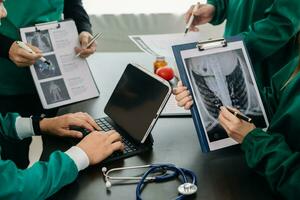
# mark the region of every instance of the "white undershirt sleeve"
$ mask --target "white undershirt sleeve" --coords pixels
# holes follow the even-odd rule
[[[30,137],[35,135],[34,132],[32,123],[32,119],[31,118],[27,118],[17,117],[16,120],[15,124],[16,130],[18,136],[22,141],[22,139]]]
[[[65,152],[75,163],[77,167],[78,171],[80,171],[88,167],[89,165],[89,159],[86,153],[80,148],[76,146],[74,146]]]

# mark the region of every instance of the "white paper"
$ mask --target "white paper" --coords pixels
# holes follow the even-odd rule
[[[93,78],[86,60],[75,56],[74,47],[79,46],[78,33],[74,21],[65,21],[63,22],[55,23],[37,26],[38,32],[35,27],[21,28],[21,36],[23,41],[31,44],[40,48],[44,56],[52,64],[49,66],[39,60],[33,65],[29,67],[44,109],[49,109],[81,101],[99,96],[99,92]]]
[[[174,95],[172,94],[169,99],[161,114],[161,116],[187,116],[191,115],[191,112],[189,110],[185,110],[183,107],[179,107],[177,104],[177,102]]]
[[[143,51],[153,56],[158,56],[173,57],[173,55],[172,46],[182,44],[193,43],[199,41],[202,35],[198,32],[189,32],[188,34],[184,35],[184,33],[167,34],[145,35],[132,35],[128,37]]]

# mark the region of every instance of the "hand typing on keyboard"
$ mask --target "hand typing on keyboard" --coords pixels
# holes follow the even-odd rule
[[[123,151],[124,147],[123,143],[121,141],[121,136],[115,131],[109,131],[105,133],[103,131],[99,132],[97,131],[93,131],[84,138],[81,141],[77,146],[83,150],[87,155],[89,159],[90,163],[90,165],[96,164],[100,162],[116,151]]]
[[[81,128],[88,130],[90,132],[96,130],[101,130],[101,129],[91,116],[86,113],[79,112],[77,113],[73,113],[60,116],[52,118],[44,118],[44,119],[40,121],[40,126],[41,132],[50,134],[52,135],[68,137],[82,138],[83,135],[77,128]],[[75,130],[74,127],[76,127],[76,128]]]

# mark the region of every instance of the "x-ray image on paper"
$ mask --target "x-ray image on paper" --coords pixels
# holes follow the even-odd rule
[[[48,30],[41,30],[43,31],[39,31],[29,32],[24,35],[26,35],[26,39],[28,43],[39,48],[43,53],[46,53],[53,52],[53,45],[52,45],[50,37],[49,32]]]
[[[58,80],[54,80],[46,82],[41,83],[41,86],[45,97],[48,104],[51,104],[63,101],[70,99],[70,97],[64,81],[63,79],[56,79]]]
[[[220,106],[227,106],[236,108],[253,119],[256,126],[262,127],[266,127],[262,112],[251,77],[244,58],[241,49],[236,49],[238,50],[227,51],[219,53],[188,58],[185,59],[186,67],[191,80],[191,85],[194,90],[194,98],[197,104],[198,109],[201,114],[201,119],[204,124],[208,137],[211,142],[226,138],[228,137],[224,129],[220,126],[218,121],[219,109]]]
[[[37,60],[35,64],[34,65],[35,71],[39,80],[40,80],[57,76],[60,76],[61,74],[61,72],[55,54],[52,55],[44,56],[50,64],[50,65],[41,61],[42,60]]]

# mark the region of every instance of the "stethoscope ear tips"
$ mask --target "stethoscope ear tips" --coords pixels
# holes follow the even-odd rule
[[[107,189],[109,189],[112,185],[110,181],[106,181],[106,183],[105,184]]]

